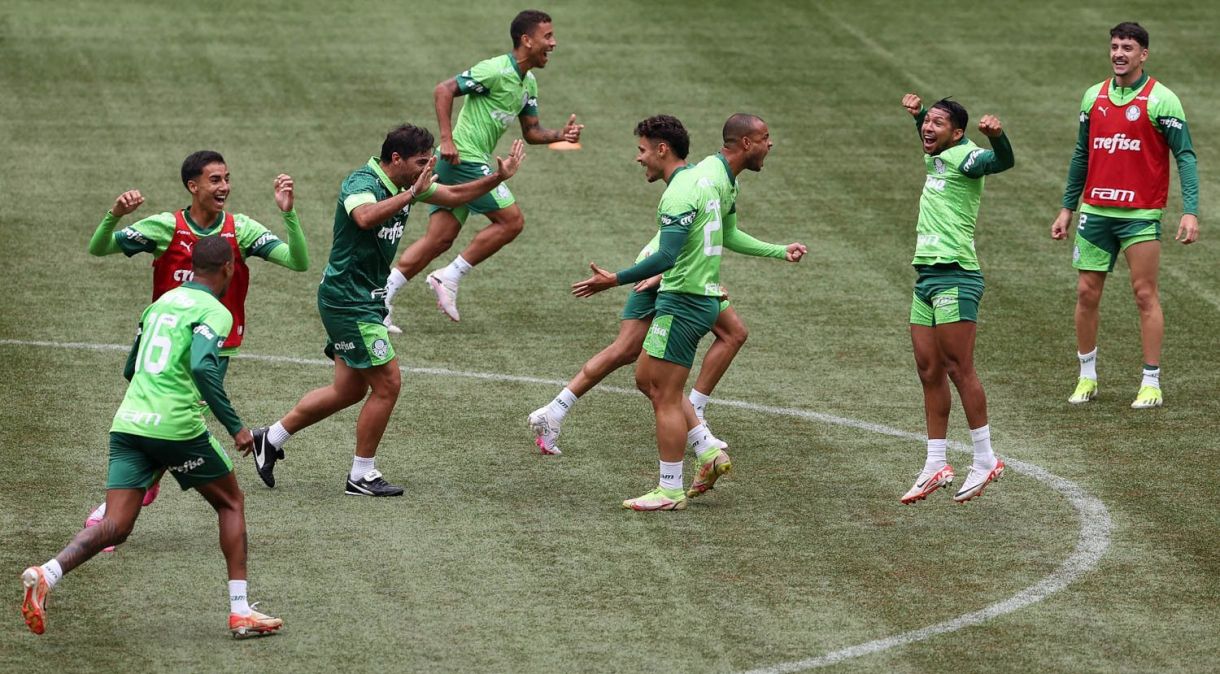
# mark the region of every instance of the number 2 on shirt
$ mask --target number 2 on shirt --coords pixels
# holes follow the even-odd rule
[[[713,245],[712,232],[722,229],[722,221],[720,211],[720,203],[718,199],[713,199],[708,201],[704,211],[713,217],[705,224],[703,232],[704,238],[704,252],[706,256],[721,256],[723,249],[721,245]]]

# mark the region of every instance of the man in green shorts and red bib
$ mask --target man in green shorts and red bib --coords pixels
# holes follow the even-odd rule
[[[269,487],[275,487],[274,464],[284,457],[283,446],[293,434],[367,398],[357,419],[354,461],[345,482],[345,494],[362,496],[400,496],[404,488],[388,483],[374,465],[376,451],[398,397],[401,383],[399,365],[384,322],[387,312],[384,285],[413,205],[418,201],[455,207],[495,188],[514,174],[524,155],[522,141],[516,141],[507,160],[496,158],[497,171],[479,180],[453,186],[439,185],[434,178],[433,136],[425,129],[406,124],[389,131],[379,153],[343,181],[335,209],[332,250],[317,295],[319,313],[327,334],[326,355],[336,363],[333,384],[308,392],[289,413],[270,427],[255,429],[252,450],[259,475]]]
[[[1075,405],[1095,400],[1098,390],[1096,366],[1100,300],[1107,274],[1113,270],[1120,252],[1126,257],[1138,311],[1144,364],[1141,384],[1131,408],[1146,409],[1163,405],[1159,365],[1165,324],[1157,290],[1160,258],[1161,219],[1168,195],[1170,151],[1177,161],[1184,210],[1175,239],[1187,245],[1198,239],[1198,182],[1196,158],[1182,105],[1174,93],[1144,72],[1143,65],[1148,56],[1149,35],[1138,23],[1124,22],[1111,29],[1110,52],[1113,77],[1088,89],[1082,99],[1077,143],[1072,157],[1062,207],[1051,228],[1052,239],[1065,240],[1076,207],[1082,199],[1072,264],[1079,271],[1075,324],[1080,372],[1076,388],[1068,401]]]
[[[440,133],[439,158],[434,170],[441,185],[458,185],[495,173],[490,163],[497,143],[513,120],[519,120],[524,140],[531,144],[548,144],[560,141],[578,142],[583,126],[576,123],[574,113],[562,129],[544,129],[539,123],[537,84],[532,69],[545,67],[556,44],[550,15],[534,10],[521,11],[509,25],[513,46],[512,52],[483,61],[464,72],[437,85],[435,89],[435,104]],[[490,225],[479,232],[451,264],[426,276],[427,284],[436,297],[438,308],[455,322],[460,318],[456,303],[458,284],[466,273],[517,237],[524,228],[524,217],[507,185],[501,185],[489,193],[457,206],[432,205],[426,234],[409,246],[387,276],[386,308],[397,292],[437,257],[448,250],[471,213],[482,214],[490,220]],[[451,119],[454,98],[466,96],[454,128]],[[386,317],[391,332],[402,332]]]
[[[252,610],[247,598],[247,542],[243,494],[237,483],[229,457],[205,426],[202,412],[208,408],[232,436],[238,450],[248,449],[253,437],[233,409],[223,386],[224,373],[219,350],[234,326],[230,311],[219,301],[235,276],[235,258],[230,242],[215,235],[198,239],[192,246],[192,279],[166,292],[143,311],[139,332],[128,357],[123,376],[131,382],[111,425],[107,479],[107,511],[97,526],[85,528],[54,558],[44,564],[27,568],[21,576],[25,590],[21,610],[29,629],[39,635],[46,630],[46,597],[62,576],[108,547],[127,539],[140,513],[143,496],[167,469],[184,489],[194,488],[218,512],[220,543],[227,565],[230,600],[229,630],[237,638],[276,632],[283,622]]]
[[[1015,164],[1011,147],[998,119],[988,114],[980,120],[979,129],[990,140],[993,150],[984,150],[964,136],[969,113],[957,102],[944,98],[925,111],[917,94],[906,94],[901,105],[913,116],[922,141],[927,174],[920,200],[916,250],[912,263],[918,274],[911,302],[910,327],[915,360],[923,389],[927,430],[927,455],[925,464],[911,489],[899,499],[903,504],[915,503],[954,481],[954,470],[946,461],[947,429],[951,403],[950,380],[957,390],[970,428],[974,452],[972,468],[953,500],[961,503],[980,495],[988,484],[1001,476],[1005,464],[994,455],[991,445],[985,393],[974,368],[973,359],[979,304],[985,286],[975,250],[974,233],[986,175],[1006,170]]]
[[[806,253],[806,246],[795,242],[785,247],[761,242],[737,229],[736,204],[739,188],[737,177],[743,170],[760,171],[772,144],[766,123],[756,115],[736,114],[730,117],[722,131],[724,145],[719,153],[672,175],[658,207],[659,249],[629,268],[613,274],[592,264],[593,276],[573,285],[573,294],[583,298],[618,285],[638,282],[662,273],[662,279],[655,303],[655,314],[647,333],[636,373],[637,386],[648,396],[655,410],[660,477],[658,487],[642,496],[622,501],[622,507],[638,511],[684,510],[687,498],[704,492],[732,466],[726,453],[718,445],[707,443],[695,453],[700,466],[690,492],[683,490],[683,457],[688,443],[701,427],[683,392],[701,338],[711,331],[718,318],[723,291],[720,282],[720,262],[723,248],[754,256],[775,256],[775,250],[783,250],[785,259],[796,262]]]
[[[229,243],[234,253],[234,277],[221,301],[233,316],[234,325],[220,351],[221,368],[227,370],[230,356],[237,354],[245,333],[245,307],[249,278],[248,258],[259,258],[294,271],[305,271],[309,264],[308,247],[294,206],[294,183],[290,176],[281,173],[274,180],[274,199],[281,212],[287,236],[286,242],[249,216],[224,210],[231,191],[231,179],[226,162],[218,152],[205,150],[190,154],[181,165],[180,177],[191,198],[190,207],[146,217],[116,232],[116,227],[122,217],[135,211],[145,200],[139,189],[120,194],[93,234],[88,249],[91,255],[100,256],[122,253],[128,257],[147,252],[153,256],[153,300],[192,279],[192,247],[202,237],[216,235]],[[106,505],[102,503],[88,516],[86,526],[96,525],[104,517]],[[159,492],[159,480],[146,492],[144,505],[151,504]]]

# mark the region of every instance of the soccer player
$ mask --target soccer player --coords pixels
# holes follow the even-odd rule
[[[274,464],[284,457],[283,446],[292,435],[368,397],[356,423],[355,456],[344,484],[348,495],[399,496],[404,488],[388,483],[374,465],[377,448],[400,391],[400,369],[385,326],[384,284],[413,204],[418,201],[455,207],[494,189],[515,173],[524,155],[522,141],[516,141],[507,160],[496,157],[497,171],[480,179],[451,187],[434,183],[433,135],[425,129],[405,124],[389,131],[379,153],[343,181],[335,210],[333,247],[318,290],[318,310],[327,334],[326,355],[336,363],[333,384],[308,392],[287,415],[270,427],[255,429],[252,450],[257,470],[268,487],[275,487]]]
[[[573,284],[573,294],[582,298],[619,285],[638,282],[662,273],[654,314],[636,371],[637,386],[649,397],[654,409],[659,457],[660,480],[657,488],[638,498],[623,500],[622,507],[640,511],[681,510],[692,493],[683,490],[683,457],[691,429],[696,427],[683,392],[700,338],[711,331],[719,313],[721,293],[719,266],[723,248],[755,256],[777,256],[781,250],[784,258],[795,263],[806,253],[806,246],[797,242],[784,247],[760,242],[737,229],[736,200],[739,190],[736,177],[744,170],[760,171],[772,144],[766,123],[756,115],[736,114],[727,119],[722,131],[724,144],[720,152],[672,176],[658,206],[659,247],[657,251],[629,268],[613,274],[591,263],[592,277]],[[726,452],[714,445],[696,453],[700,467],[691,492],[710,485],[731,466]]]
[[[657,291],[662,276],[658,275],[636,284],[623,310],[619,333],[613,343],[588,360],[562,391],[547,405],[529,414],[528,422],[541,453],[552,455],[562,453],[557,444],[562,422],[577,400],[612,372],[637,360],[654,313]],[[688,168],[689,135],[679,120],[669,115],[658,115],[641,121],[634,130],[638,140],[636,161],[645,168],[645,177],[650,183],[661,179],[668,185],[675,174]],[[699,423],[705,425],[704,413],[710,394],[747,338],[747,328],[727,300],[721,302],[719,315],[713,328],[715,340],[704,358],[699,376],[689,398]],[[645,247],[636,259],[637,264],[659,247],[659,233]],[[712,436],[710,440],[724,450],[728,446]],[[776,246],[776,257],[782,257],[785,249]],[[710,429],[702,431],[710,436]]]
[[[1139,315],[1144,374],[1132,408],[1143,409],[1161,407],[1160,362],[1164,323],[1158,292],[1161,220],[1168,193],[1170,151],[1176,158],[1184,207],[1175,239],[1187,245],[1198,239],[1198,180],[1195,154],[1182,105],[1175,93],[1145,73],[1143,65],[1148,57],[1149,34],[1139,23],[1123,22],[1110,30],[1110,59],[1114,76],[1087,89],[1081,102],[1077,142],[1070,164],[1061,210],[1050,228],[1053,240],[1065,239],[1075,210],[1084,195],[1076,230],[1073,266],[1079,271],[1075,315],[1075,329],[1080,370],[1077,386],[1067,402],[1078,405],[1095,399],[1098,393],[1097,346],[1100,301],[1107,274],[1114,269],[1120,251],[1126,258]]]
[[[46,627],[47,594],[63,576],[108,546],[123,542],[133,529],[145,493],[164,469],[170,471],[183,489],[194,488],[217,511],[221,546],[227,565],[230,602],[229,630],[237,638],[272,633],[284,622],[252,610],[247,599],[247,542],[243,494],[233,473],[232,463],[217,440],[208,432],[202,416],[202,400],[234,439],[237,450],[249,448],[253,437],[234,411],[223,386],[224,372],[219,351],[235,324],[229,311],[219,300],[236,276],[236,260],[230,243],[217,235],[197,239],[192,246],[192,279],[165,293],[143,311],[138,334],[127,360],[123,376],[131,382],[111,425],[107,479],[107,511],[99,525],[82,529],[58,555],[41,566],[28,567],[21,576],[25,591],[21,611],[30,630],[41,635]]]
[[[514,117],[519,120],[525,142],[545,145],[559,141],[578,142],[583,128],[572,114],[563,128],[556,130],[541,128],[538,116],[537,85],[532,69],[545,67],[556,44],[550,16],[537,10],[520,11],[509,26],[514,49],[510,53],[482,61],[466,71],[437,85],[434,96],[440,135],[439,158],[435,171],[441,185],[456,185],[494,174],[489,163],[497,143]],[[524,227],[524,217],[506,184],[465,204],[431,206],[426,234],[407,247],[388,277],[385,301],[387,308],[396,293],[433,260],[449,249],[470,213],[483,214],[491,221],[448,266],[427,275],[426,282],[436,297],[438,308],[453,321],[460,320],[456,300],[460,278],[518,236]],[[457,96],[467,96],[454,128],[451,119],[453,101]],[[401,332],[386,315],[391,332]]]
[[[917,272],[910,316],[910,330],[917,369],[923,389],[928,438],[926,463],[911,489],[899,500],[909,505],[954,482],[953,468],[946,463],[947,430],[951,401],[949,381],[956,387],[970,428],[974,453],[972,468],[953,500],[961,503],[980,495],[988,484],[1001,476],[1005,464],[995,456],[991,446],[985,393],[974,368],[973,357],[979,304],[985,287],[975,251],[974,234],[985,176],[1006,170],[1015,164],[1011,146],[998,118],[984,114],[977,127],[990,140],[993,150],[984,150],[964,136],[969,114],[960,103],[944,98],[925,111],[917,94],[906,94],[901,101],[903,106],[914,118],[922,143],[927,174],[920,200],[916,249],[912,263]]]
[[[94,232],[88,247],[90,254],[100,256],[122,253],[128,257],[147,252],[153,256],[153,300],[192,277],[191,252],[195,243],[204,236],[218,235],[233,247],[236,274],[221,301],[234,317],[234,326],[220,352],[220,368],[227,370],[229,357],[236,354],[244,336],[245,320],[245,300],[248,289],[249,272],[246,259],[259,258],[294,271],[306,271],[309,264],[308,246],[294,207],[294,183],[290,176],[281,173],[274,181],[274,199],[281,212],[287,236],[287,242],[281,240],[263,225],[246,215],[229,213],[225,209],[231,190],[231,178],[226,162],[218,152],[205,150],[188,155],[181,167],[181,179],[191,198],[191,205],[187,208],[146,217],[118,231],[114,231],[121,218],[137,210],[145,202],[140,190],[130,190],[119,195]],[[94,526],[103,519],[106,506],[103,502],[88,516],[86,526]],[[159,478],[146,493],[143,505],[151,505],[159,492]]]

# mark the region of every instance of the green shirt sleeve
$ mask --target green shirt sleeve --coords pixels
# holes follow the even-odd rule
[[[88,246],[88,252],[95,256],[103,256],[117,253],[121,250],[113,235],[114,228],[121,219],[110,211],[107,211],[92,236]]]
[[[731,212],[723,218],[723,243],[724,247],[734,252],[751,256],[786,259],[786,246],[764,242],[737,228],[737,216],[735,212]]]
[[[499,75],[500,67],[494,62],[498,59],[488,59],[455,76],[458,87],[458,95],[487,95],[494,86]]]
[[[136,336],[125,363],[123,375],[126,380],[130,382],[134,376],[142,332],[142,323],[138,326]]]
[[[282,212],[288,240],[286,244],[265,227],[253,220],[242,215],[234,216],[237,222],[239,243],[246,257],[260,257],[270,262],[295,271],[304,271],[308,269],[309,263],[308,247],[296,211]]]
[[[537,84],[532,72],[527,74],[526,79],[526,88],[527,94],[525,102],[519,116],[539,117],[539,111]]]
[[[1175,158],[1178,169],[1183,201],[1183,213],[1197,215],[1199,190],[1197,168],[1197,160],[1185,114],[1178,96],[1158,82],[1153,89],[1153,100],[1150,100],[1149,114],[1157,128],[1162,134]]]
[[[173,238],[176,227],[174,213],[165,212],[142,219],[114,233],[113,238],[119,249],[128,257],[144,252],[159,256],[167,250]]]
[[[226,335],[219,334],[204,322],[194,324],[191,348],[191,373],[203,398],[215,416],[231,435],[238,433],[244,426],[234,410],[223,387],[223,371],[220,363],[219,348]]]
[[[987,175],[999,173],[1015,166],[1015,161],[1010,142],[1005,133],[1001,132],[1000,136],[988,139],[992,146],[992,150],[977,149],[968,154],[958,167],[959,171],[968,177],[977,179]]]
[[[348,176],[342,184],[339,200],[348,215],[356,208],[362,205],[377,202],[376,192],[377,180],[374,176],[358,171]]]
[[[673,267],[689,234],[690,225],[688,221],[685,226],[674,226],[660,231],[659,246],[656,252],[646,257],[631,267],[617,272],[616,277],[619,285],[638,282],[652,277],[662,273]]]

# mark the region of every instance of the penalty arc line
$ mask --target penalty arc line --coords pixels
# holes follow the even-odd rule
[[[1079,485],[1033,464],[1010,458],[1005,460],[1008,468],[1033,478],[1063,496],[1077,513],[1080,528],[1075,549],[1050,575],[1007,598],[978,610],[955,617],[933,625],[841,649],[812,658],[775,664],[751,670],[744,674],[779,674],[828,666],[846,660],[872,654],[983,623],[1041,601],[1063,589],[1094,569],[1109,547],[1112,524],[1108,510],[1100,500],[1088,493]],[[765,405],[729,399],[715,399],[717,404],[766,414],[799,418],[814,422],[847,427],[907,440],[926,441],[923,435],[850,418],[798,409]],[[404,367],[399,368],[405,373],[493,381],[563,386],[567,381],[536,377],[432,368]],[[102,351],[128,351],[127,345],[0,339],[0,346],[20,346]],[[245,354],[237,356],[241,360],[316,366],[333,366],[332,361],[271,355]],[[598,390],[623,394],[639,394],[636,390],[623,387],[599,386]],[[955,441],[949,443],[950,448],[963,452],[973,451],[968,445]]]

